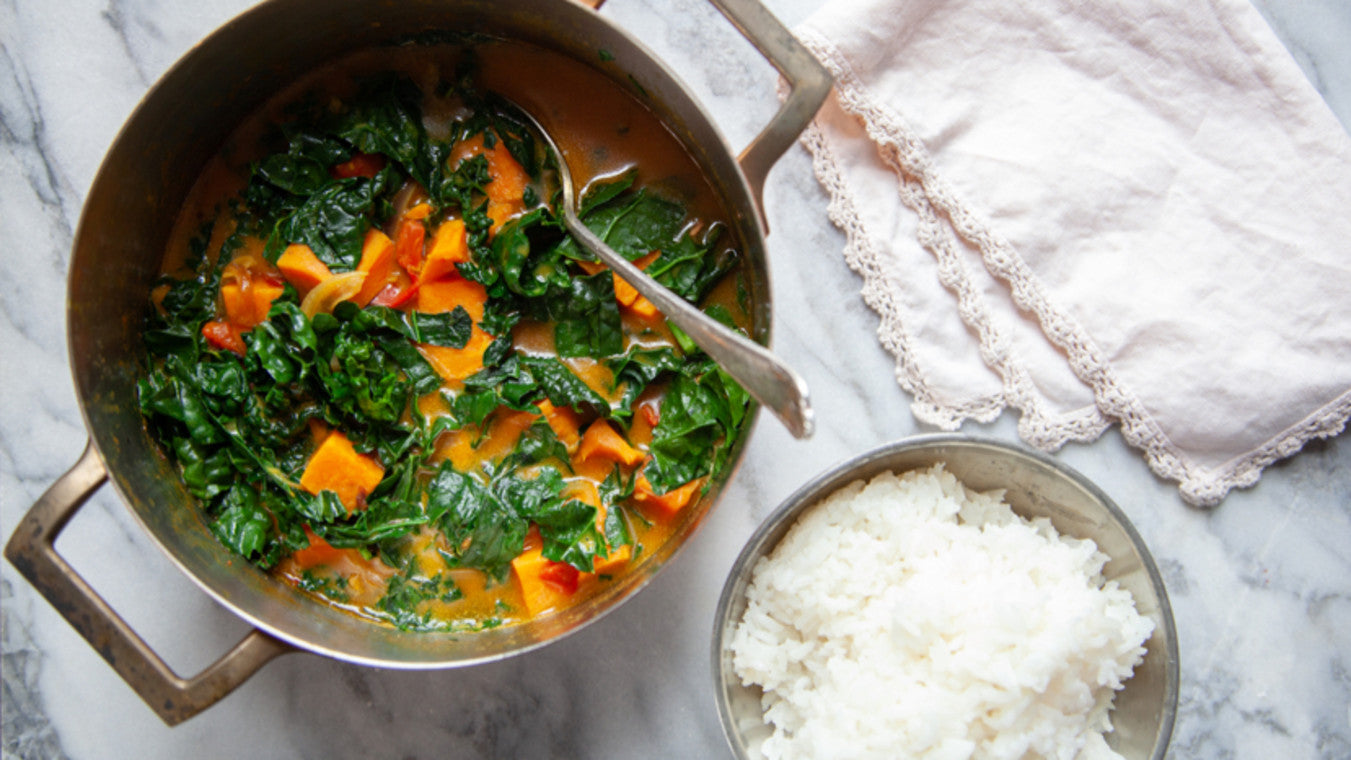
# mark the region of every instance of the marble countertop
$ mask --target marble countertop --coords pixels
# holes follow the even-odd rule
[[[875,339],[877,319],[859,297],[860,280],[846,265],[806,152],[795,145],[770,175],[767,197],[776,310],[775,349],[805,376],[813,391],[820,425],[814,438],[797,442],[765,414],[739,474],[699,533],[647,589],[601,621],[542,650],[469,670],[387,672],[305,654],[277,659],[217,706],[176,728],[167,728],[10,565],[0,566],[0,602],[3,606],[3,758],[364,757],[439,758],[713,758],[727,755],[714,704],[709,647],[714,606],[728,568],[758,522],[792,491],[829,465],[887,441],[922,432],[893,376],[892,360]],[[1180,631],[1182,685],[1171,756],[1190,758],[1343,758],[1351,756],[1351,447],[1345,435],[1310,446],[1210,512],[1190,508],[1112,432],[1093,444],[1068,446],[1055,456],[1097,482],[1129,514],[1161,565]],[[65,268],[83,197],[117,129],[152,82],[195,42],[248,5],[247,0],[171,3],[148,0],[81,0],[62,4],[9,0],[0,9],[0,325],[0,528],[7,539],[30,504],[77,459],[87,439],[67,367],[64,316]],[[174,668],[190,675],[211,662],[249,630],[174,568],[107,487],[79,511],[57,547]],[[700,0],[612,0],[602,11],[651,46],[692,88],[735,147],[744,144],[775,109],[773,70]],[[1351,10],[1339,0],[1263,1],[1260,8],[1345,125],[1351,122]],[[822,0],[770,0],[768,4],[789,26],[804,20]],[[963,429],[1015,441],[1015,420]]]

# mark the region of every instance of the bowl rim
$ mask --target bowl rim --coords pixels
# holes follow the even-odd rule
[[[1157,613],[1163,629],[1154,631],[1163,644],[1164,700],[1150,760],[1162,760],[1166,756],[1176,718],[1180,668],[1176,626],[1165,583],[1147,544],[1124,512],[1102,489],[1080,472],[1046,454],[1018,444],[986,436],[958,433],[918,434],[894,440],[839,461],[795,490],[759,523],[738,554],[727,575],[716,606],[712,630],[711,661],[717,711],[727,745],[738,759],[750,757],[731,714],[728,673],[728,634],[736,627],[731,619],[734,604],[743,598],[755,562],[773,549],[802,514],[825,497],[853,481],[899,468],[885,464],[905,453],[931,448],[955,446],[985,450],[1044,468],[1082,488],[1103,507],[1127,537],[1138,554],[1158,602]]]

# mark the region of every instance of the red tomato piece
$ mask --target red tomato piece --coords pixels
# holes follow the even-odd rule
[[[639,410],[649,426],[654,428],[658,425],[660,418],[660,413],[655,403],[646,403],[639,406]]]
[[[357,177],[373,177],[386,165],[386,158],[379,154],[356,153],[347,161],[334,165],[329,172],[336,179],[341,179]]]
[[[418,289],[418,283],[410,283],[404,284],[390,283],[371,300],[371,304],[397,309],[401,308],[407,304],[416,296]]]
[[[546,567],[539,572],[539,579],[567,594],[573,594],[577,589],[579,582],[580,571],[572,565],[565,563],[549,561]]]
[[[256,281],[277,287],[283,287],[288,283],[284,276],[279,270],[273,269],[267,269],[260,271],[254,271],[253,276]]]
[[[219,321],[209,321],[202,326],[202,333],[208,343],[217,348],[231,351],[242,356],[247,350],[240,328],[232,323]]]

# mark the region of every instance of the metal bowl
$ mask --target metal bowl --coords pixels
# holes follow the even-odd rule
[[[761,689],[743,685],[734,672],[729,644],[746,608],[746,592],[754,564],[773,549],[801,515],[825,497],[849,483],[890,471],[900,473],[941,463],[965,485],[977,491],[1001,489],[1014,512],[1026,518],[1047,517],[1062,535],[1092,539],[1109,558],[1102,575],[1133,594],[1137,610],[1155,623],[1145,658],[1116,696],[1112,719],[1115,729],[1106,736],[1107,744],[1129,760],[1162,760],[1170,739],[1177,706],[1179,663],[1175,625],[1163,580],[1141,537],[1111,499],[1079,473],[1043,455],[1000,442],[959,435],[918,436],[889,444],[844,462],[800,488],[763,523],[745,545],[730,573],[717,606],[713,636],[713,669],[718,710],[728,742],[738,758],[761,758],[760,745],[772,732],[762,719]]]

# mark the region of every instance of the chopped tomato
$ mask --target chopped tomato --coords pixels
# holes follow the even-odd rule
[[[283,287],[288,283],[281,271],[277,269],[269,267],[269,268],[258,269],[253,272],[253,276],[256,281],[275,287]]]
[[[372,177],[385,167],[386,158],[379,154],[356,153],[347,161],[334,165],[329,172],[336,179],[341,179],[357,177]]]
[[[202,334],[211,345],[217,348],[231,351],[242,356],[248,351],[240,329],[237,325],[228,322],[216,321],[209,321],[202,326]]]
[[[660,413],[655,403],[645,403],[639,406],[639,410],[642,415],[649,426],[654,428],[658,425],[660,417]]]
[[[539,578],[544,582],[567,594],[575,593],[579,583],[580,571],[572,565],[566,563],[549,561],[545,567],[539,571]]]
[[[391,308],[398,309],[409,303],[418,293],[418,283],[411,282],[405,283],[396,282],[388,285],[373,298],[370,303]]]

